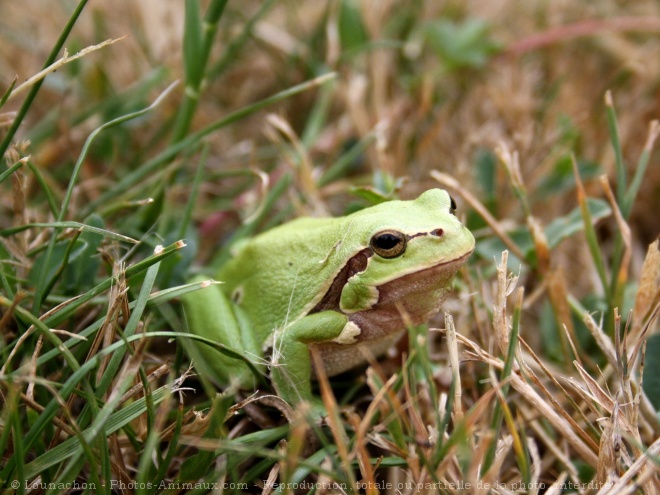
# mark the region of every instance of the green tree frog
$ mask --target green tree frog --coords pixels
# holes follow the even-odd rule
[[[233,258],[216,274],[221,283],[184,296],[184,310],[190,332],[221,343],[245,356],[260,369],[269,368],[271,380],[279,396],[292,405],[313,399],[310,379],[314,376],[309,350],[313,345],[320,354],[327,376],[333,376],[365,362],[366,351],[375,357],[386,351],[404,332],[407,321],[415,325],[424,323],[439,311],[441,302],[450,288],[450,280],[472,253],[475,243],[473,235],[455,216],[455,202],[445,190],[431,189],[410,201],[390,201],[338,218],[301,218],[272,229],[236,246]],[[245,363],[198,341],[188,347],[197,368],[221,385],[253,386],[254,376]]]

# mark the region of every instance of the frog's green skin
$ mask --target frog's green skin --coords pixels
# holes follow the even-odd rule
[[[447,192],[433,188],[414,200],[386,202],[340,218],[301,218],[268,231],[238,246],[234,256],[216,275],[222,283],[187,295],[183,301],[190,332],[217,341],[247,356],[258,367],[269,366],[272,381],[279,396],[291,404],[312,399],[310,379],[313,375],[309,347],[317,346],[329,377],[365,362],[365,352],[379,355],[397,340],[406,327],[405,318],[414,325],[425,322],[439,311],[441,302],[450,288],[450,280],[474,249],[474,237],[453,214],[453,202]],[[196,366],[220,384],[252,386],[252,374],[243,362],[224,355],[199,342],[193,346],[192,353]]]

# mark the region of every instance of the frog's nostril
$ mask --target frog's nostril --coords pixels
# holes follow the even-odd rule
[[[443,229],[439,228],[432,231],[431,230],[431,235],[437,236],[438,237],[442,237],[444,233]]]

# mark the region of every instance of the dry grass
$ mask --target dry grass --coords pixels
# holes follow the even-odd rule
[[[214,482],[232,493],[269,493],[292,487],[319,493],[659,493],[660,420],[641,384],[642,369],[660,369],[657,355],[645,352],[647,339],[657,337],[660,276],[657,213],[660,209],[660,170],[654,144],[660,112],[660,8],[655,1],[456,2],[369,0],[227,3],[205,64],[201,45],[183,43],[187,2],[121,1],[88,4],[64,45],[70,56],[110,39],[122,39],[60,66],[48,75],[5,154],[8,175],[0,175],[0,311],[1,353],[0,479],[8,491],[42,493],[94,486],[90,493],[206,493]],[[295,411],[283,419],[276,398],[217,396],[194,376],[180,346],[167,337],[182,331],[176,298],[198,287],[185,285],[196,260],[215,265],[224,261],[230,236],[247,236],[295,215],[343,214],[373,195],[408,197],[441,185],[458,198],[460,214],[477,236],[477,253],[457,278],[455,293],[429,329],[411,329],[409,341],[363,372],[319,383],[319,392],[331,413],[324,426],[310,425]],[[77,3],[28,0],[5,4],[0,22],[0,94],[10,87],[14,76],[29,84],[0,107],[0,137],[4,137]],[[646,158],[649,164],[638,185],[633,179]],[[119,121],[87,141],[95,129],[115,119]],[[312,79],[331,70],[337,74],[324,83]],[[179,86],[158,98],[178,78]],[[194,83],[199,69],[208,76]]]

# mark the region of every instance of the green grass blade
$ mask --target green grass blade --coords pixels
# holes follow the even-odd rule
[[[74,221],[60,221],[56,222],[38,222],[25,224],[17,227],[1,230],[0,231],[0,236],[8,236],[33,228],[75,229],[79,229],[80,232],[88,232],[98,234],[110,239],[121,242],[126,242],[136,244],[140,242],[132,238],[103,229]]]
[[[355,144],[329,167],[323,174],[318,181],[318,186],[322,187],[344,176],[347,171],[360,156],[364,153],[366,149],[374,143],[377,139],[376,132],[371,132],[361,139]]]
[[[0,157],[4,155],[39,91],[44,79],[39,79],[31,88],[0,145]],[[53,46],[43,66],[44,69],[50,66],[56,59],[70,33],[87,3],[87,0],[80,0],[64,28],[62,32]]]
[[[79,472],[83,469],[85,463],[85,459],[82,457],[78,457],[74,465],[67,468],[53,483],[46,493],[46,495],[60,495],[61,491],[62,490],[58,490],[58,484],[62,483],[64,486],[65,480],[70,483],[75,476]],[[91,467],[96,468],[96,463],[94,463],[94,466],[89,466]]]
[[[179,109],[172,138],[173,143],[179,142],[188,133],[191,123],[199,102],[199,98],[203,80],[219,22],[228,0],[212,0],[202,23],[199,10],[199,2],[195,0],[186,0],[185,7],[184,54],[184,64],[186,75],[186,84],[183,101]]]
[[[514,308],[509,339],[509,344],[506,358],[500,378],[500,383],[505,382],[510,375],[513,368],[513,364],[516,354],[516,348],[518,344],[518,339],[522,306],[522,290],[520,290],[518,299]],[[496,401],[491,425],[491,429],[495,438],[499,438],[499,433],[504,416],[504,410],[499,401]],[[483,473],[486,473],[494,461],[497,447],[497,442],[493,441],[484,459]],[[507,382],[502,385],[501,392],[502,397],[506,398],[511,385]]]
[[[9,177],[20,168],[27,162],[26,158],[24,158],[19,160],[8,168],[4,172],[0,173],[0,183],[1,183]]]
[[[653,121],[650,126],[648,139],[640,156],[631,184],[619,205],[623,218],[628,219],[630,215],[634,202],[643,180],[653,148],[654,141],[657,137],[659,130],[657,121]],[[614,250],[612,255],[610,293],[614,296],[610,305],[619,307],[622,287],[618,287],[618,274],[621,266],[624,249],[624,245],[622,237],[618,235],[615,242]]]
[[[15,76],[13,80],[5,92],[0,99],[0,109],[2,108],[8,99],[12,92],[18,80],[18,76]]]
[[[61,410],[61,402],[66,401],[81,381],[86,380],[87,375],[94,371],[105,356],[111,355],[119,349],[124,349],[130,343],[141,339],[158,337],[173,338],[191,338],[190,334],[166,332],[149,332],[144,334],[134,335],[123,340],[117,341],[98,352],[74,371],[62,385],[58,397],[53,398],[46,406],[28,432],[24,437],[24,448],[26,452],[37,439],[42,437],[44,429],[52,422],[52,418]],[[6,464],[0,473],[0,482],[9,479],[16,466],[17,459],[13,456]],[[121,427],[111,428],[114,423],[110,422],[105,430],[111,429],[110,433]],[[121,425],[133,420],[135,416],[133,416]]]
[[[184,95],[187,100],[192,96],[185,93],[191,92],[195,94],[198,88],[190,88],[190,84],[200,82],[203,76],[203,60],[201,60],[203,48],[203,32],[204,32],[200,7],[200,3],[194,0],[185,0],[184,19],[183,50],[183,61],[186,80],[186,85]]]
[[[165,479],[168,468],[170,467],[176,453],[183,423],[184,409],[181,403],[176,411],[175,422],[173,433],[168,445],[167,451],[160,465],[156,476],[156,480],[160,480]],[[149,396],[151,395],[150,389],[146,389]],[[151,401],[153,405],[153,400],[151,400]]]
[[[41,188],[44,192],[53,217],[57,217],[59,209],[57,202],[50,187],[44,178],[42,174],[32,161],[28,160],[27,163],[30,169],[34,175]]]
[[[44,320],[44,324],[50,328],[54,328],[74,314],[82,305],[111,288],[115,282],[115,278],[109,278],[83,295],[72,300],[70,304],[64,306]],[[175,243],[162,251],[138,263],[127,268],[125,272],[125,278],[129,280],[176,251],[180,247],[179,243]],[[150,303],[154,305],[161,304],[181,295],[201,288],[201,283],[194,283],[157,292],[150,296]],[[104,320],[104,316],[77,334],[81,337],[89,338],[99,329]],[[58,346],[40,356],[37,360],[37,366],[42,365],[60,354]],[[69,349],[81,343],[80,339],[72,338],[63,343],[63,348]],[[7,298],[0,297],[0,304],[10,308],[12,301]],[[135,307],[136,300],[128,304],[131,309]],[[30,324],[30,317],[26,317],[25,321]],[[21,317],[21,312],[16,316]],[[13,373],[18,373],[20,369]]]
[[[106,123],[97,128],[89,135],[84,144],[71,176],[65,196],[62,203],[62,207],[58,217],[58,221],[62,221],[66,216],[75,185],[83,163],[95,138],[102,132],[113,127],[142,116],[154,109],[162,102],[176,85],[176,82],[169,86],[147,107],[137,111],[121,116]]]
[[[576,176],[577,194],[577,198],[583,221],[584,227],[584,233],[588,247],[602,286],[603,291],[606,295],[607,301],[611,300],[610,292],[604,260],[600,248],[597,235],[594,226],[593,218],[589,206],[585,191],[581,181],[577,173],[577,164],[573,156],[574,169]]]
[[[25,466],[25,477],[29,479],[36,476],[44,470],[59,463],[68,458],[78,454],[81,449],[78,437],[73,437],[66,440],[43,455],[39,457]],[[106,410],[102,419],[104,423],[103,432],[105,435],[109,435],[119,430],[144,413],[146,406],[146,398],[142,397],[121,410],[114,412],[109,408]],[[152,399],[155,404],[162,402],[171,392],[169,385],[161,387],[152,393]],[[97,436],[99,432],[97,429],[102,423],[96,423],[83,432],[83,436],[89,441]],[[108,415],[108,411],[112,413]]]
[[[22,429],[19,401],[20,397],[18,387],[13,386],[9,399],[10,409],[9,415],[10,419],[9,424],[4,427],[12,432],[14,455],[17,459],[16,472],[16,479],[21,481],[26,479],[24,461],[27,448],[24,444],[24,435]],[[24,483],[21,482],[17,493],[25,493]]]
[[[34,326],[41,335],[55,347],[61,349],[60,353],[74,373],[79,372],[81,368],[79,364],[70,351],[62,346],[59,338],[39,320],[26,310],[19,306],[14,307],[15,313],[19,313]],[[22,464],[25,457],[16,455],[12,457],[12,461],[7,464],[0,474],[0,481],[9,479],[9,474],[16,468],[16,474],[19,476],[18,470],[22,469]],[[27,436],[21,435],[21,451],[27,452],[36,439],[36,436],[31,436],[28,432]],[[56,397],[50,402],[54,404],[53,411],[54,415],[60,404]],[[34,430],[35,426],[41,423],[42,414],[33,425],[30,431]],[[7,305],[7,302],[4,297],[0,296],[0,304]],[[86,383],[85,390],[90,390]]]
[[[56,282],[61,276],[65,269],[69,263],[70,256],[73,249],[77,241],[80,236],[81,232],[79,229],[72,237],[67,245],[61,262],[57,269],[53,275],[47,282],[45,287],[43,290],[44,297],[47,297],[50,293]]]
[[[23,308],[19,304],[14,307],[14,312],[18,318],[34,326],[36,331],[43,336],[45,340],[51,344],[55,349],[60,349],[62,357],[66,360],[68,366],[75,370],[79,369],[80,366],[74,356],[66,348],[63,343],[55,333],[51,332],[49,327],[42,321]],[[0,294],[0,306],[11,307],[13,302]]]
[[[138,486],[147,486],[154,469],[154,462],[153,457],[155,452],[159,451],[159,445],[161,438],[161,433],[163,433],[154,427],[154,421],[152,420],[148,428],[148,434],[138,466],[136,479]],[[144,402],[148,411],[152,411],[151,417],[153,414],[153,401],[149,399]],[[157,466],[163,467],[162,459],[158,459]],[[149,395],[144,398],[147,399]]]
[[[657,121],[652,121],[649,130],[649,136],[640,156],[637,165],[631,184],[625,194],[623,202],[620,206],[621,212],[625,219],[629,218],[635,199],[644,179],[645,174],[653,149],[654,143],[660,131],[660,127]]]
[[[18,393],[14,391],[16,385],[10,380],[6,380],[4,404],[1,412],[2,414],[1,420],[4,425],[12,425],[12,413],[20,407],[16,401]],[[3,427],[0,431],[0,453],[5,453],[10,441],[12,429],[11,427]]]
[[[204,177],[204,172],[207,161],[209,146],[204,146],[193,180],[191,187],[190,194],[183,218],[181,222],[178,238],[182,239],[186,238],[189,226],[192,221],[193,213],[198,195],[200,186]]]
[[[194,282],[171,288],[152,293],[148,302],[150,306],[159,305],[174,299],[179,298],[188,293],[196,291],[205,287],[206,281]]]
[[[268,106],[310,89],[318,86],[328,80],[336,77],[336,73],[328,73],[282,91],[262,100],[242,108],[175,143],[153,158],[122,178],[115,186],[90,203],[84,211],[83,217],[99,206],[125,193],[137,184],[139,185],[143,179],[177,156],[181,151],[196,145],[203,139],[216,131],[236,122],[249,115]]]
[[[123,338],[131,337],[136,331],[145,309],[160,266],[160,261],[148,269],[135,304],[125,328],[123,332]],[[114,379],[123,359],[126,348],[117,351],[112,357],[106,368],[102,378],[96,388],[96,395],[99,399],[105,394]]]
[[[28,322],[42,336],[44,340],[50,343],[58,352],[63,358],[70,369],[75,372],[80,370],[81,366],[70,350],[65,346],[56,333],[52,332],[48,326],[25,309],[18,305],[14,307],[14,312],[24,320]],[[91,409],[92,413],[96,413],[98,409],[94,397],[94,393],[86,379],[83,382],[84,393],[88,401],[88,405]],[[12,302],[0,295],[0,305],[9,306]]]
[[[275,0],[266,0],[261,3],[258,11],[253,17],[249,19],[239,34],[233,37],[225,49],[219,61],[206,72],[209,79],[214,79],[224,72],[230,65],[238,59],[238,54],[243,47],[253,34],[254,28],[258,21],[264,17],[276,3]]]
[[[318,138],[326,121],[334,93],[335,86],[334,81],[328,81],[320,87],[316,100],[308,119],[301,137],[301,142],[306,149],[310,148]]]
[[[623,156],[616,112],[613,102],[612,96],[610,90],[605,94],[606,113],[607,121],[612,147],[615,154],[616,180],[616,192],[617,202],[620,208],[623,206],[627,185],[627,173]]]
[[[104,449],[106,457],[108,451],[106,437],[110,434],[107,430],[107,423],[109,419],[113,414],[121,401],[123,395],[130,387],[134,381],[135,369],[138,365],[132,357],[126,364],[124,370],[119,374],[120,378],[119,382],[113,390],[108,400],[97,415],[92,424],[83,434],[85,441],[91,444],[98,442],[102,444],[99,448]],[[78,449],[73,455],[67,466],[58,481],[64,483],[69,483],[73,480],[82,466],[79,461],[83,456],[83,449]],[[96,456],[90,452],[87,460],[92,464],[96,464]]]
[[[88,137],[84,144],[71,176],[65,196],[62,202],[62,206],[57,219],[58,222],[62,222],[66,216],[75,185],[79,174],[90,147],[95,138],[103,131],[110,128],[141,116],[145,114],[154,108],[167,96],[174,86],[174,84],[168,87],[164,92],[160,94],[152,104],[145,108],[114,119],[102,125],[93,131]],[[33,310],[36,315],[39,312],[45,295],[46,279],[48,269],[55,246],[57,235],[52,235],[46,251],[43,267],[39,275],[34,296]]]

